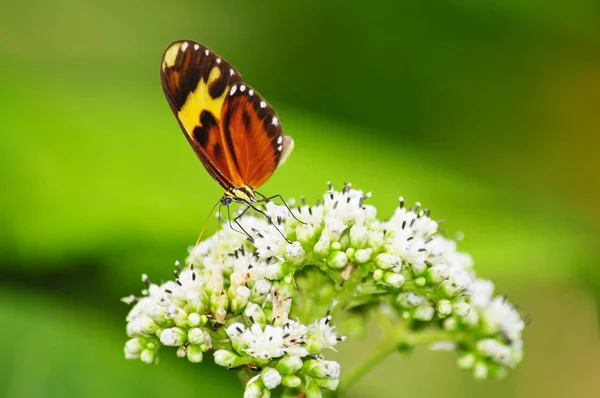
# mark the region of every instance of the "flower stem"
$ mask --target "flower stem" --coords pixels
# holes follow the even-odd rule
[[[379,346],[353,368],[340,380],[340,384],[336,391],[339,396],[344,393],[363,376],[371,370],[379,363],[389,355],[395,351],[398,344],[395,340],[384,340]]]
[[[422,331],[414,333],[409,332],[404,329],[396,329],[395,333],[391,333],[389,337],[381,342],[379,346],[375,349],[344,376],[340,381],[340,385],[336,391],[337,395],[341,395],[344,393],[361,378],[388,356],[398,350],[399,345],[406,344],[413,346],[419,344],[428,344],[440,341],[456,341],[460,337],[442,330]]]

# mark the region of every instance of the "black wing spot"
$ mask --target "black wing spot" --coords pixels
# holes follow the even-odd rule
[[[196,139],[203,148],[206,148],[209,139],[208,135],[211,128],[217,125],[216,119],[210,111],[203,110],[200,115],[200,126],[196,126],[194,129],[193,134]]]
[[[210,96],[214,99],[219,97],[222,95],[226,88],[228,81],[227,76],[222,74],[219,79],[215,80],[210,86],[209,88],[209,92]],[[221,72],[223,73],[222,69]]]

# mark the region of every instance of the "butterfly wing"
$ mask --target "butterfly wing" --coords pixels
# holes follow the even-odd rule
[[[202,44],[187,40],[174,42],[166,49],[161,62],[161,79],[164,93],[187,139],[209,173],[214,178],[226,189],[236,186],[242,186],[243,182],[232,161],[232,157],[227,145],[221,118],[225,100],[232,85],[242,81],[241,75],[229,64]]]
[[[253,88],[242,83],[233,85],[225,102],[224,111],[222,118],[226,137],[230,138],[231,153],[238,172],[241,176],[245,184],[254,189],[264,184],[278,166],[282,164],[293,148],[293,140],[289,137],[283,135],[283,131],[276,112]]]
[[[225,189],[240,187],[258,188],[266,181],[277,167],[282,164],[293,148],[292,138],[284,136],[276,113],[257,92],[243,83],[241,76],[230,64],[201,44],[189,40],[175,42],[166,49],[161,65],[161,78],[164,92],[189,142],[208,171]]]

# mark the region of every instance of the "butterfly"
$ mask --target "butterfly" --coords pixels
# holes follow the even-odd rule
[[[165,96],[183,131],[185,136],[209,174],[226,190],[219,202],[227,207],[234,201],[259,210],[254,204],[281,196],[266,197],[255,190],[268,180],[278,166],[283,164],[293,149],[294,143],[291,137],[284,135],[279,119],[274,109],[251,87],[244,82],[240,74],[231,64],[202,44],[189,40],[179,40],[170,44],[162,55],[160,76]]]

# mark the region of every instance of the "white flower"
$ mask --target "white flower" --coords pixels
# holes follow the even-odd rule
[[[307,339],[310,349],[308,349],[312,352],[316,349],[317,351],[321,351],[326,348],[334,349],[335,345],[339,342],[337,335],[334,331],[335,327],[331,325],[331,316],[327,315],[326,317],[309,325],[307,333]],[[345,337],[341,337],[340,340],[345,340]]]
[[[275,327],[270,325],[266,325],[264,331],[259,324],[253,324],[251,328],[244,331],[242,335],[242,338],[247,347],[243,351],[256,358],[262,358],[266,359],[271,358],[277,358],[281,356],[285,353],[283,335],[283,329],[280,327]]]
[[[503,297],[495,297],[488,306],[483,308],[480,310],[483,321],[491,332],[498,331],[502,332],[510,341],[520,340],[522,332],[525,326],[524,322],[521,318],[519,314],[510,303],[506,302]]]
[[[292,356],[296,356],[301,357],[307,355],[308,353],[307,349],[303,346],[306,341],[306,336],[308,329],[306,326],[296,321],[288,320],[282,327],[284,334],[283,336],[285,349],[288,354]]]

